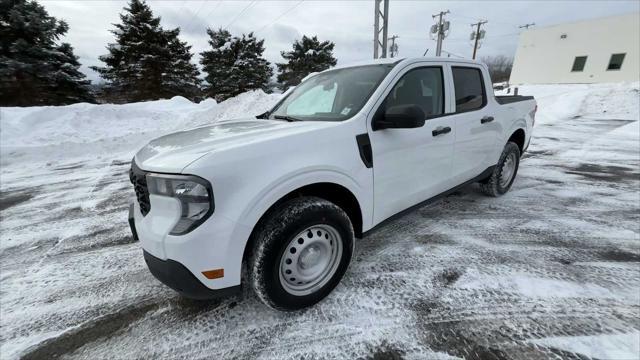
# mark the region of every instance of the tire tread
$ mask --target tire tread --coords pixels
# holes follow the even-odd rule
[[[507,192],[510,188],[517,174],[518,166],[519,168],[520,151],[518,145],[513,142],[507,142],[497,164],[489,177],[479,183],[480,189],[486,196],[497,197]],[[516,172],[510,184],[505,189],[501,189],[499,185],[499,181],[502,170],[502,166],[507,156],[510,152],[516,152],[518,161],[516,165]]]
[[[249,283],[254,292],[263,303],[272,309],[284,311],[296,310],[305,306],[296,307],[284,306],[270,295],[267,286],[270,274],[269,269],[265,269],[265,261],[268,254],[273,254],[282,243],[277,240],[287,228],[295,224],[305,212],[317,210],[327,210],[332,212],[348,225],[352,245],[354,240],[354,231],[348,216],[339,206],[322,198],[310,196],[305,196],[292,199],[279,205],[268,214],[266,219],[257,230],[253,250],[249,258]],[[333,275],[342,278],[342,273]]]

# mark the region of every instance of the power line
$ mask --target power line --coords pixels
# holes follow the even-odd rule
[[[186,0],[183,0],[180,5],[179,10],[178,8],[177,12],[181,12],[184,8],[184,3],[185,5]]]
[[[510,34],[505,34],[491,36],[494,38],[497,37],[501,37],[516,36],[521,34],[518,33],[508,33]]]
[[[224,28],[227,29],[238,19],[239,19],[242,14],[249,8],[257,2],[257,0],[253,0],[255,1],[252,1],[235,16]]]
[[[503,37],[516,36],[520,35],[520,33],[510,33],[506,34],[492,35],[483,39],[484,40],[486,41],[495,38]],[[468,38],[452,38],[447,40],[449,42],[468,42],[471,40]]]
[[[449,52],[445,50],[440,50],[443,52],[449,55],[448,57],[454,56],[455,57],[465,59],[465,57],[460,55],[458,55],[454,53]]]
[[[256,33],[261,31],[272,25],[278,21],[281,18],[292,11],[300,5],[304,0],[300,0],[294,5],[288,9],[286,10],[278,16],[272,21],[266,25],[265,25],[256,31]]]
[[[458,18],[470,20],[479,21],[483,20],[483,18],[473,17],[457,14],[459,13],[453,13],[449,16],[456,18],[457,17]],[[489,20],[493,23],[504,24],[506,25],[517,26],[519,25],[511,22],[499,21],[492,19],[484,18]]]
[[[452,13],[450,16],[455,18],[456,17],[464,19],[473,20],[478,20],[481,18],[474,17],[470,17],[465,15],[461,15],[457,13]]]
[[[218,9],[224,0],[218,0],[218,1],[217,5],[210,10],[204,17],[206,19],[217,9]]]
[[[201,11],[204,5],[207,1],[205,0],[203,0],[200,5],[200,6],[196,12],[192,14],[192,21],[188,28],[186,30],[185,28],[185,33],[187,33],[191,31],[195,25],[193,25],[197,22],[195,21],[198,17],[199,12]]]

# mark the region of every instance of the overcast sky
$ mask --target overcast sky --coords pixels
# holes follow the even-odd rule
[[[272,63],[281,62],[280,51],[290,49],[294,40],[304,35],[317,35],[320,40],[331,40],[336,44],[334,54],[340,64],[373,58],[373,42],[374,0],[344,1],[313,0],[269,1],[195,0],[161,1],[147,0],[155,15],[162,18],[161,25],[166,29],[181,27],[181,38],[193,46],[194,62],[199,60],[199,53],[208,47],[205,28],[227,28],[234,35],[255,31],[258,38],[265,38],[265,57]],[[433,55],[436,42],[430,39],[428,32],[434,21],[431,15],[447,9],[451,13],[445,16],[450,23],[450,31],[442,49],[460,56],[471,57],[472,43],[469,38],[472,29],[470,24],[480,19],[486,19],[486,37],[479,52],[479,56],[503,54],[512,57],[515,53],[520,25],[534,22],[537,27],[625,13],[640,11],[640,1],[579,1],[412,1],[390,0],[389,36],[398,35],[399,57],[422,56],[426,48]],[[111,31],[127,1],[40,0],[50,14],[69,23],[70,29],[64,41],[71,43],[83,65],[82,69],[91,80],[98,80],[97,75],[86,67],[103,64],[96,58],[106,52],[105,45],[114,40]]]

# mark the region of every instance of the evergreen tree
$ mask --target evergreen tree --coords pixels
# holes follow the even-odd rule
[[[207,74],[205,78],[208,84],[205,88],[206,95],[221,101],[247,91],[258,89],[268,92],[268,85],[273,72],[268,61],[262,57],[264,50],[264,40],[258,41],[252,33],[233,38],[227,30],[221,29],[214,31],[208,28],[209,42],[212,49],[201,53],[202,59],[203,71]]]
[[[89,82],[79,70],[80,65],[69,43],[56,43],[68,30],[68,26],[65,22],[50,16],[44,8],[35,1],[25,0],[0,0],[0,106],[55,105],[94,100],[89,91]]]
[[[182,95],[190,99],[200,98],[201,92],[200,86],[202,81],[199,78],[200,73],[196,65],[190,61],[193,55],[190,51],[192,47],[186,43],[179,40],[178,37],[179,29],[174,29],[175,34],[171,34],[168,45],[172,60],[173,61],[171,71],[167,72],[164,80],[166,88],[170,93]]]
[[[212,49],[201,53],[201,58],[200,62],[203,66],[202,70],[206,74],[205,79],[207,83],[204,87],[205,96],[212,97],[217,101],[221,101],[231,96],[236,87],[231,78],[231,70],[235,61],[231,47],[233,38],[228,30],[220,29],[216,31],[207,28],[207,34],[210,36],[208,42]]]
[[[95,100],[89,89],[90,81],[85,79],[85,75],[79,71],[80,64],[77,57],[73,54],[73,49],[71,45],[67,43],[63,43],[58,48],[58,53],[56,56],[62,64],[53,75],[56,81],[56,87],[52,94],[57,98],[56,104],[64,104],[82,102],[94,102]]]
[[[288,63],[277,64],[279,73],[277,77],[281,90],[287,90],[289,87],[298,85],[304,77],[313,72],[317,72],[325,70],[336,65],[337,61],[333,56],[334,43],[329,41],[320,42],[316,36],[311,37],[303,36],[301,40],[296,40],[293,45],[293,50],[288,52],[282,51],[281,55]]]
[[[141,101],[168,98],[179,95],[193,99],[198,95],[200,81],[197,77],[199,73],[195,64],[191,63],[190,46],[178,39],[179,29],[165,31],[160,25],[160,17],[154,17],[150,8],[144,0],[131,0],[120,16],[122,24],[113,24],[117,28],[111,32],[116,36],[116,42],[107,46],[108,54],[98,57],[107,66],[101,67],[91,67],[96,71],[108,82],[104,92],[114,100]]]

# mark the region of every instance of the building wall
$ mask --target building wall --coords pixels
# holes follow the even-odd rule
[[[640,81],[640,13],[629,14],[540,28],[534,28],[523,32],[520,36],[510,80],[511,84],[534,83],[589,83],[631,81]],[[607,70],[610,58],[613,53],[626,53],[621,70]],[[580,72],[571,72],[575,56],[588,56],[584,69]],[[563,40],[562,35],[567,35]]]

